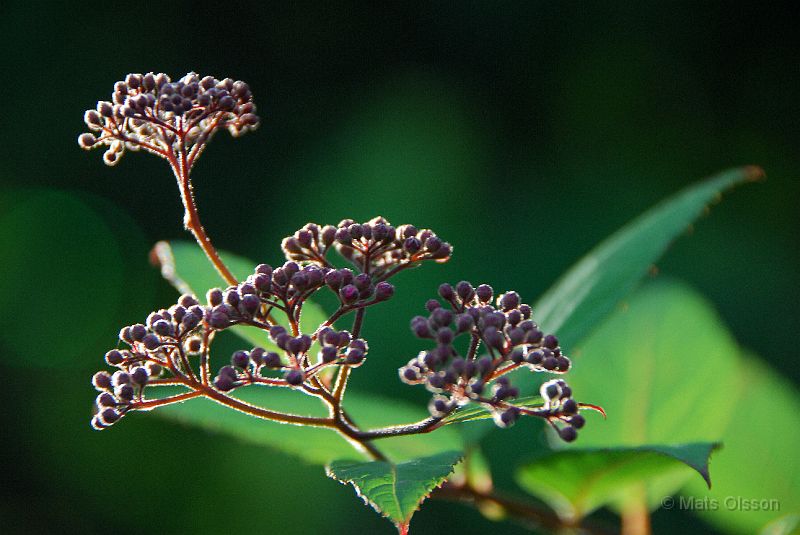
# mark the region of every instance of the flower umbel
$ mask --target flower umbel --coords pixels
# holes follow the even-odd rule
[[[439,287],[439,294],[445,305],[434,299],[427,301],[428,317],[417,316],[411,320],[411,328],[417,337],[436,341],[436,347],[422,352],[399,370],[401,380],[409,384],[424,384],[434,395],[428,407],[434,417],[445,417],[457,408],[472,402],[479,403],[492,412],[496,425],[509,428],[523,414],[545,418],[565,441],[576,439],[576,430],[583,426],[584,420],[578,413],[578,404],[571,399],[571,388],[562,380],[549,381],[541,389],[544,404],[536,409],[513,404],[520,391],[511,384],[507,374],[521,367],[537,372],[566,373],[572,364],[562,352],[557,338],[550,334],[545,335],[531,317],[532,308],[522,302],[517,292],[507,292],[494,299],[494,290],[486,284],[475,287],[463,280],[455,286],[444,284]],[[463,355],[457,348],[459,338],[466,338]],[[557,421],[566,427],[555,426]],[[481,348],[486,354],[479,355]]]
[[[201,78],[196,73],[189,73],[174,83],[165,73],[151,74],[128,74],[124,80],[115,83],[111,101],[98,101],[96,108],[85,111],[84,120],[91,133],[79,135],[79,145],[87,150],[103,146],[108,147],[103,158],[107,165],[116,165],[126,150],[136,151],[142,149],[179,164],[184,152],[189,170],[216,131],[225,128],[235,137],[256,128],[259,123],[251,92],[246,83],[228,78],[221,80],[208,76]]]

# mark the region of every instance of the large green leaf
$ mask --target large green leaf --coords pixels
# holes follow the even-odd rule
[[[690,485],[689,490],[702,500],[714,500],[718,507],[714,510],[707,508],[695,511],[709,522],[716,524],[727,531],[744,534],[755,533],[768,522],[790,513],[800,513],[800,456],[797,449],[800,444],[800,394],[796,387],[773,371],[758,357],[748,354],[745,383],[739,388],[730,389],[731,403],[735,403],[735,416],[723,436],[724,448],[714,459],[714,486],[710,491],[698,485]],[[775,530],[782,524],[776,523]]]
[[[185,402],[156,409],[155,413],[187,424],[230,435],[257,444],[277,449],[313,464],[322,464],[338,458],[364,459],[362,455],[343,437],[331,429],[289,425],[258,419],[223,406],[207,399],[197,398]],[[415,422],[426,417],[427,412],[405,403],[348,391],[344,404],[354,421],[365,429]],[[252,386],[235,391],[236,397],[253,404],[275,410],[310,416],[327,417],[327,411],[318,399],[285,388]],[[460,435],[451,429],[440,429],[433,433],[383,439],[373,443],[394,460],[403,460],[446,450],[462,449]],[[178,393],[177,389],[160,387],[165,394]]]
[[[651,444],[672,444],[719,441],[733,413],[733,395],[742,387],[739,351],[737,345],[709,303],[688,287],[674,281],[660,281],[647,285],[628,300],[625,307],[617,312],[595,331],[575,354],[574,369],[567,378],[577,399],[602,406],[608,414],[607,421],[587,412],[587,426],[580,431],[576,447],[641,446]],[[685,484],[690,475],[688,470],[649,479],[646,499],[651,507],[657,507],[663,497],[673,494]]]
[[[167,242],[162,241],[156,244],[154,251],[164,277],[181,293],[190,293],[202,298],[207,290],[216,287],[223,287],[227,285],[202,251],[194,242],[177,241]],[[221,251],[220,256],[236,278],[241,281],[253,273],[257,263],[232,253]],[[327,319],[325,312],[316,304],[306,301],[303,307],[300,324],[302,332],[314,332],[319,325]],[[231,330],[249,342],[264,347],[272,345],[263,331],[253,327],[243,326],[235,326]],[[286,323],[285,315],[275,314],[276,321]]]
[[[328,476],[344,484],[353,484],[358,495],[378,512],[393,522],[401,533],[407,533],[409,523],[413,514],[417,511],[422,501],[428,497],[431,491],[443,483],[462,457],[461,452],[451,451],[427,457],[413,459],[399,464],[376,461],[371,462],[335,461],[325,468]]]
[[[557,333],[562,344],[570,353],[576,344],[591,332],[637,284],[666,250],[675,238],[685,231],[724,191],[742,182],[759,180],[765,175],[760,168],[749,166],[728,171],[694,184],[668,198],[633,220],[599,244],[565,273],[534,305],[534,318],[546,331]],[[526,369],[515,373],[517,383],[523,396],[534,394],[542,381],[541,377],[531,378]],[[471,428],[466,431],[469,441],[477,440],[494,427],[486,423]]]
[[[749,166],[730,170],[690,186],[658,204],[623,227],[598,245],[569,270],[539,299],[534,308],[537,322],[550,332],[557,332],[563,344],[569,347],[579,341],[625,297],[665,251],[674,239],[686,230],[722,192],[739,183],[761,179],[764,175],[760,168]]]
[[[688,471],[687,466],[699,473],[710,487],[708,460],[712,451],[717,445],[709,443],[694,443],[672,446],[655,446],[573,449],[542,456],[521,467],[517,474],[517,481],[524,489],[546,502],[566,521],[579,520],[601,506],[623,499],[631,486],[638,486],[649,479]]]

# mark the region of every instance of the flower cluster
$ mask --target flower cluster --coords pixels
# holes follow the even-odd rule
[[[79,145],[86,150],[103,146],[108,147],[103,158],[107,165],[115,165],[126,150],[134,151],[142,149],[179,163],[179,156],[182,152],[187,156],[185,164],[190,167],[213,134],[219,129],[227,129],[232,135],[237,136],[257,127],[259,120],[249,87],[246,83],[228,78],[219,80],[211,76],[200,77],[194,73],[189,73],[174,83],[165,73],[151,74],[128,74],[124,81],[116,82],[111,101],[98,101],[96,108],[85,111],[84,120],[91,133],[79,135]]]
[[[158,383],[164,370],[169,369],[173,374],[182,376],[191,373],[188,362],[188,356],[200,353],[203,347],[202,330],[203,319],[207,313],[207,308],[201,306],[192,295],[183,295],[175,306],[149,314],[146,322],[124,327],[119,334],[120,341],[126,345],[128,349],[112,349],[105,354],[106,363],[118,369],[112,374],[102,370],[94,375],[92,383],[99,392],[95,404],[97,411],[92,420],[93,428],[102,429],[116,422],[130,410],[137,408],[143,402],[145,387],[153,383]]]
[[[424,384],[434,395],[429,407],[433,417],[443,417],[469,402],[477,402],[491,410],[498,426],[505,427],[512,425],[522,413],[527,413],[546,418],[551,424],[560,421],[568,426],[556,429],[564,440],[574,440],[575,428],[581,427],[582,417],[572,423],[577,413],[577,404],[570,399],[571,391],[564,381],[547,385],[559,385],[558,395],[549,396],[544,406],[534,411],[511,403],[519,396],[519,390],[511,384],[506,374],[523,366],[537,372],[565,373],[572,363],[563,353],[555,336],[543,333],[531,317],[531,306],[522,303],[517,292],[507,292],[494,299],[494,290],[484,283],[476,288],[464,280],[454,287],[449,284],[440,285],[439,294],[445,305],[432,298],[426,305],[429,315],[412,318],[411,329],[418,338],[435,340],[436,346],[420,354],[399,370],[401,379],[408,384]],[[464,346],[467,352],[459,352],[457,345],[460,337],[468,339]],[[477,354],[482,347],[484,355]]]
[[[409,224],[395,228],[381,217],[362,224],[346,220],[335,226],[310,223],[282,242],[288,261],[276,268],[262,263],[243,281],[223,289],[215,287],[206,293],[206,304],[200,304],[194,296],[183,295],[175,306],[151,314],[145,323],[123,328],[119,337],[129,348],[109,351],[105,360],[119,369],[113,375],[100,371],[92,380],[99,391],[93,424],[96,429],[106,428],[132,409],[148,409],[171,400],[144,399],[144,386],[159,384],[178,384],[212,397],[254,384],[302,389],[312,395],[333,396],[325,369],[353,369],[363,364],[369,351],[367,341],[359,337],[360,321],[355,323],[353,332],[333,326],[346,313],[363,310],[392,297],[396,288],[385,279],[424,260],[442,261],[449,258],[451,247],[429,230],[419,230]],[[415,317],[410,323],[415,336],[436,343],[400,369],[400,378],[408,384],[424,384],[433,394],[429,407],[434,424],[472,401],[490,410],[498,426],[509,427],[524,413],[546,419],[564,440],[573,441],[584,422],[569,386],[562,380],[549,381],[541,387],[542,403],[534,407],[519,399],[519,391],[509,380],[508,372],[524,367],[536,372],[563,374],[572,366],[553,334],[545,334],[533,320],[531,308],[513,291],[496,296],[489,284],[476,286],[464,281],[454,286],[445,283],[438,288],[440,300],[430,299],[426,305],[428,315]],[[215,332],[244,324],[264,331],[265,346],[236,351],[212,378],[209,369],[209,347]],[[338,309],[312,332],[301,332],[300,321],[303,305],[316,291],[332,291],[339,301]],[[334,267],[327,255],[331,248],[353,263],[355,269]],[[191,361],[200,355],[197,374]]]
[[[443,241],[429,229],[420,230],[412,225],[402,225],[396,228],[382,217],[376,217],[361,225],[350,219],[343,220],[336,227],[329,225],[322,227],[312,223],[299,230],[292,236],[285,238],[282,243],[287,259],[329,265],[326,255],[329,250],[333,248],[363,273],[369,273],[378,280],[386,279],[398,271],[424,260],[434,260],[438,262],[446,262],[451,257],[452,247],[449,243]]]

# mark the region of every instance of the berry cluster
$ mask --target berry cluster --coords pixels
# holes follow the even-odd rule
[[[452,247],[449,243],[443,241],[430,230],[426,229],[419,230],[412,225],[402,225],[396,228],[381,216],[360,225],[351,219],[342,220],[336,227],[329,225],[322,227],[312,223],[299,230],[292,236],[285,238],[281,244],[288,260],[312,262],[325,266],[330,265],[325,256],[332,247],[361,272],[370,274],[377,280],[384,280],[405,268],[425,260],[434,260],[438,262],[446,262],[451,257]]]
[[[85,111],[84,120],[91,133],[79,135],[79,145],[86,150],[107,145],[103,159],[107,165],[115,165],[126,149],[134,151],[143,149],[168,159],[175,158],[182,152],[186,153],[189,167],[216,130],[226,128],[234,137],[257,127],[259,122],[251,92],[246,83],[228,78],[221,80],[208,76],[201,78],[196,73],[189,73],[174,83],[165,73],[151,74],[128,74],[124,81],[116,82],[111,101],[98,101],[96,108]]]
[[[428,408],[434,417],[443,417],[471,401],[479,403],[491,410],[498,426],[507,427],[513,424],[522,413],[531,413],[531,410],[513,405],[511,401],[519,397],[519,390],[512,385],[505,374],[520,367],[526,367],[535,372],[563,373],[569,370],[571,362],[563,353],[555,336],[543,333],[531,318],[531,306],[522,303],[517,292],[507,292],[494,299],[494,290],[484,283],[476,288],[463,280],[454,287],[449,284],[439,286],[439,295],[446,305],[433,298],[425,304],[429,315],[412,318],[411,329],[417,337],[436,341],[435,347],[420,354],[399,370],[400,378],[408,384],[423,384],[435,394]],[[571,392],[566,384],[560,381],[559,397],[551,396],[551,400],[541,410],[533,411],[538,416],[542,416],[552,423],[576,415],[571,410],[575,401],[560,403],[556,401],[569,398]],[[456,346],[461,336],[469,340],[464,346],[466,352],[459,352]],[[558,432],[566,440],[574,439],[572,426],[572,431]],[[484,356],[477,355],[481,347],[485,352]]]
[[[106,353],[105,360],[111,366],[119,369],[112,374],[102,370],[94,375],[92,383],[100,393],[96,399],[96,412],[91,424],[97,429],[102,429],[116,422],[127,412],[143,401],[145,387],[160,377],[166,368],[178,375],[190,374],[188,356],[200,353],[203,349],[202,326],[208,308],[200,306],[194,296],[184,295],[179,299],[178,303],[167,310],[163,309],[149,315],[146,322],[124,327],[119,334],[120,341],[127,345],[128,349],[112,349]]]

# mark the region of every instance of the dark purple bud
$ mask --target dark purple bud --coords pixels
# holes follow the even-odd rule
[[[257,367],[263,364],[264,356],[266,354],[266,350],[260,347],[256,347],[251,350],[250,354],[250,358],[254,365]]]
[[[232,111],[236,104],[235,99],[230,96],[225,96],[219,100],[219,106],[221,110],[226,111]]]
[[[321,239],[322,243],[325,247],[329,247],[335,239],[336,235],[336,228],[330,225],[326,225],[322,230],[320,236],[321,234]]]
[[[453,288],[450,284],[444,283],[439,286],[438,290],[438,294],[446,301],[453,301],[455,296],[455,292]]]
[[[288,352],[296,355],[304,351],[305,345],[302,339],[298,337],[299,338],[290,338],[286,343],[286,349]]]
[[[284,327],[279,325],[274,325],[276,326],[271,327],[269,332],[270,336],[273,340],[274,342],[281,335],[286,333],[287,332],[285,328]]]
[[[440,249],[442,245],[442,241],[438,237],[434,235],[427,238],[424,244],[428,252],[432,253],[436,253]]]
[[[459,314],[456,318],[456,329],[458,333],[466,332],[472,328],[474,324],[473,318],[468,314]]]
[[[145,326],[141,324],[136,324],[130,327],[130,335],[132,339],[137,342],[141,342],[147,334],[147,330]]]
[[[393,285],[387,282],[383,281],[378,283],[375,287],[375,300],[379,301],[383,301],[387,300],[393,296],[395,290]]]
[[[213,288],[208,291],[206,295],[207,301],[210,306],[217,306],[222,303],[223,297],[222,291],[218,288]]]
[[[331,270],[325,277],[325,283],[333,290],[337,291],[342,287],[343,277],[341,272],[337,270]]]
[[[517,325],[522,321],[522,316],[519,310],[514,309],[508,312],[506,316],[507,318],[507,322],[512,325]]]
[[[106,408],[98,413],[98,417],[102,423],[106,425],[110,425],[114,423],[119,420],[120,416],[116,410],[112,408]]]
[[[452,342],[454,338],[454,334],[452,330],[447,327],[441,327],[437,332],[436,338],[438,343],[444,345],[448,345]]]
[[[271,280],[270,275],[260,273],[253,278],[253,282],[258,291],[263,292],[268,292],[271,288]]]
[[[531,317],[532,311],[531,307],[526,304],[522,304],[519,306],[519,310],[522,315],[524,319],[528,319]]]
[[[364,360],[365,356],[364,352],[360,349],[356,348],[352,348],[347,351],[345,358],[345,362],[350,365],[355,365],[360,364]]]
[[[432,254],[432,258],[438,261],[444,261],[450,257],[452,252],[452,246],[448,243],[444,242],[441,246],[436,252]]]
[[[541,364],[542,367],[546,370],[551,371],[556,369],[558,363],[555,357],[549,356],[551,357],[546,357]]]
[[[406,367],[402,369],[402,378],[408,381],[418,381],[420,377],[418,371],[414,368],[410,367]]]
[[[488,356],[483,356],[478,360],[476,364],[478,372],[482,375],[486,375],[490,371],[492,367],[492,359]]]
[[[549,334],[543,338],[543,346],[550,349],[554,349],[558,347],[559,343],[557,337],[551,334]]]
[[[138,385],[143,386],[148,382],[149,378],[149,374],[146,368],[142,367],[138,367],[133,369],[130,375],[132,382]]]
[[[342,302],[346,304],[352,304],[358,299],[359,293],[358,289],[353,285],[348,284],[339,290],[339,295]]]
[[[568,415],[574,415],[578,413],[578,406],[576,402],[572,399],[568,399],[564,401],[561,407],[561,413]]]
[[[225,292],[224,297],[224,301],[231,306],[234,307],[238,306],[240,301],[240,297],[238,293],[233,289],[232,289]]]
[[[525,341],[531,344],[535,344],[539,343],[542,339],[543,335],[542,331],[534,328],[526,333]]]
[[[291,369],[285,374],[284,378],[288,384],[293,386],[297,386],[303,383],[305,379],[304,372],[299,369]]]
[[[308,288],[308,277],[306,273],[302,272],[298,272],[291,277],[291,282],[301,293]]]
[[[105,390],[110,389],[112,385],[111,381],[111,377],[108,373],[104,371],[100,371],[95,374],[92,379],[92,383],[94,387],[98,390]]]
[[[371,277],[364,273],[362,273],[354,278],[353,285],[360,291],[364,290],[371,285]]]
[[[116,387],[114,392],[117,399],[123,402],[129,402],[133,399],[134,395],[134,389],[132,385],[128,384],[124,384]]]
[[[480,284],[476,289],[476,295],[479,300],[483,303],[487,303],[492,300],[493,295],[493,291],[492,287],[486,284]]]
[[[411,328],[415,335],[420,338],[431,338],[432,335],[427,319],[421,316],[417,316],[411,320]]]
[[[538,351],[533,351],[529,353],[526,357],[526,361],[531,364],[535,365],[539,365],[543,362],[544,358],[544,354],[540,351],[536,350]]]
[[[220,310],[214,310],[210,315],[208,322],[211,327],[215,329],[222,329],[226,328],[229,324],[230,320],[227,314]]]
[[[329,345],[322,347],[319,353],[319,358],[321,362],[328,363],[332,362],[338,358],[338,352],[336,347],[332,345]]]
[[[235,378],[228,375],[224,375],[221,373],[213,381],[215,387],[219,390],[225,392],[232,390],[235,386]]]
[[[471,300],[475,294],[475,290],[469,282],[465,281],[460,281],[456,287],[456,291],[459,297],[465,302]]]
[[[263,357],[263,365],[269,368],[277,369],[281,367],[282,365],[280,357],[277,353],[273,352],[267,352]]]
[[[560,356],[556,358],[557,363],[556,367],[557,371],[564,372],[568,371],[570,367],[571,363],[568,357]]]
[[[566,442],[573,442],[577,437],[577,431],[572,426],[567,426],[558,430],[559,437]]]
[[[161,346],[161,342],[159,338],[155,334],[151,333],[145,336],[142,340],[143,344],[147,350],[155,350]]]
[[[348,227],[348,231],[353,240],[359,240],[363,235],[363,226],[354,223]]]
[[[240,350],[233,353],[231,357],[231,364],[236,367],[242,368],[246,368],[250,361],[250,354],[246,351]]]
[[[505,340],[501,333],[497,329],[493,327],[489,327],[483,331],[483,339],[487,346],[491,347],[498,350],[503,348]]]
[[[412,255],[416,253],[421,249],[422,245],[419,239],[415,237],[409,237],[404,240],[403,245],[403,249],[407,252]]]
[[[508,335],[511,345],[515,346],[520,344],[524,342],[525,336],[525,332],[518,328],[513,328],[508,331]]]
[[[524,351],[520,348],[515,348],[508,356],[509,360],[516,364],[520,364],[524,359]]]
[[[260,264],[255,268],[255,273],[269,276],[273,273],[273,269],[270,265],[266,264]]]
[[[504,311],[508,311],[515,308],[519,306],[520,302],[519,295],[515,292],[511,291],[503,294],[498,298],[498,304]]]
[[[445,380],[443,376],[438,374],[434,374],[428,379],[428,383],[432,388],[437,389],[442,389],[445,385]]]
[[[120,351],[116,350],[111,350],[106,353],[105,358],[106,361],[109,365],[116,366],[122,363],[124,359],[123,355]]]
[[[453,315],[451,311],[443,308],[438,308],[433,310],[431,314],[431,321],[439,327],[448,326],[453,320]]]
[[[164,320],[158,320],[153,325],[153,331],[157,334],[161,336],[170,336],[174,335],[174,329],[171,323]]]
[[[430,300],[426,301],[425,308],[430,312],[432,312],[437,309],[441,308],[441,304],[435,299],[428,299]]]
[[[99,407],[113,407],[117,405],[116,399],[113,395],[107,392],[103,392],[96,397],[95,404]]]
[[[581,414],[576,414],[569,419],[569,422],[572,427],[576,429],[580,429],[584,427],[585,423],[585,419]]]
[[[251,294],[247,294],[242,298],[241,303],[241,307],[248,313],[252,315],[259,309],[261,303],[259,298],[255,295]]]

